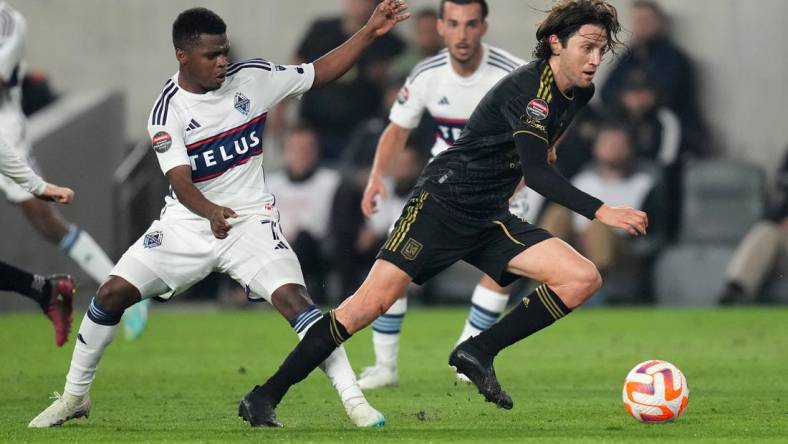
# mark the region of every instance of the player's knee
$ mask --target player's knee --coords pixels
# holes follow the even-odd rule
[[[306,289],[302,286],[294,284],[286,284],[274,291],[271,296],[271,303],[286,319],[291,320],[304,310],[309,307],[312,303],[307,294]]]
[[[99,289],[95,297],[95,302],[104,309],[112,313],[120,313],[132,305],[140,300],[139,292],[129,284],[125,284],[114,278],[109,278]]]
[[[589,261],[584,262],[573,268],[567,285],[563,287],[566,289],[561,296],[564,303],[570,308],[574,308],[586,302],[602,285],[602,278],[595,265]]]
[[[577,286],[578,305],[582,304],[592,296],[595,292],[601,288],[602,284],[602,277],[595,265],[589,262],[586,265],[577,270],[576,284]]]

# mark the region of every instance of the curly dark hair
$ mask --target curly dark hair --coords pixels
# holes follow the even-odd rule
[[[536,37],[538,42],[533,54],[535,58],[546,60],[552,55],[549,40],[550,35],[556,35],[564,48],[566,47],[567,41],[573,35],[584,25],[588,24],[600,26],[606,30],[608,37],[608,41],[604,51],[615,52],[616,48],[622,44],[618,36],[621,29],[616,8],[603,0],[559,0],[548,13],[547,17],[540,23],[536,33]]]

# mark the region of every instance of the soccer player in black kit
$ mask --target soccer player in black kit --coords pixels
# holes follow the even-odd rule
[[[449,363],[471,379],[486,400],[506,409],[513,408],[513,401],[500,387],[492,363],[498,351],[552,324],[586,301],[601,287],[601,278],[595,266],[566,243],[539,228],[508,213],[508,200],[522,177],[530,188],[586,217],[637,235],[645,234],[648,221],[645,212],[630,208],[612,207],[575,188],[549,165],[556,160],[555,145],[578,111],[591,99],[595,89],[592,81],[605,53],[615,48],[620,27],[615,8],[602,0],[563,0],[556,3],[537,30],[536,60],[512,72],[498,83],[479,103],[457,142],[426,167],[408,203],[367,278],[355,294],[318,321],[270,379],[247,394],[240,402],[239,413],[253,425],[280,426],[274,410],[289,388],[304,378],[340,344],[385,312],[412,281],[421,284],[460,259],[481,269],[504,287],[522,275],[543,283],[488,330],[458,345],[449,357]]]

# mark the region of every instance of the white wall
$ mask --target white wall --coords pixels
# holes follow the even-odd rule
[[[176,70],[170,39],[171,22],[180,11],[198,4],[214,9],[229,24],[229,35],[240,56],[260,56],[277,61],[287,61],[309,22],[319,15],[334,13],[341,8],[342,0],[205,0],[198,2],[183,0],[9,0],[29,21],[28,58],[30,65],[48,70],[57,89],[66,90],[114,87],[127,92],[129,137],[144,134],[144,121],[163,81]],[[785,45],[788,41],[788,29],[781,23],[788,14],[788,0],[662,0],[661,4],[675,17],[674,37],[697,62],[701,86],[702,106],[723,148],[736,157],[750,159],[773,171],[788,141],[788,134],[780,128],[788,122],[788,93],[784,79],[788,69]],[[533,48],[536,23],[551,3],[547,0],[490,0],[491,11],[488,41],[527,58]],[[613,0],[626,24],[629,0]],[[413,8],[437,5],[438,0],[409,0]],[[399,31],[404,35],[410,31],[406,22]]]

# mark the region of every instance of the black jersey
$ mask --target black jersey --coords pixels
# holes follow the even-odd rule
[[[508,213],[508,201],[524,173],[515,139],[519,134],[535,138],[536,148],[544,151],[544,162],[546,166],[547,149],[559,139],[577,113],[593,97],[594,87],[573,89],[569,96],[557,89],[549,64],[541,59],[520,67],[497,83],[485,96],[473,112],[460,137],[452,147],[439,154],[425,169],[419,181],[420,186],[430,191],[440,204],[459,216],[477,220],[492,220]],[[581,209],[571,208],[593,219],[596,202]],[[530,184],[526,175],[526,184]]]

